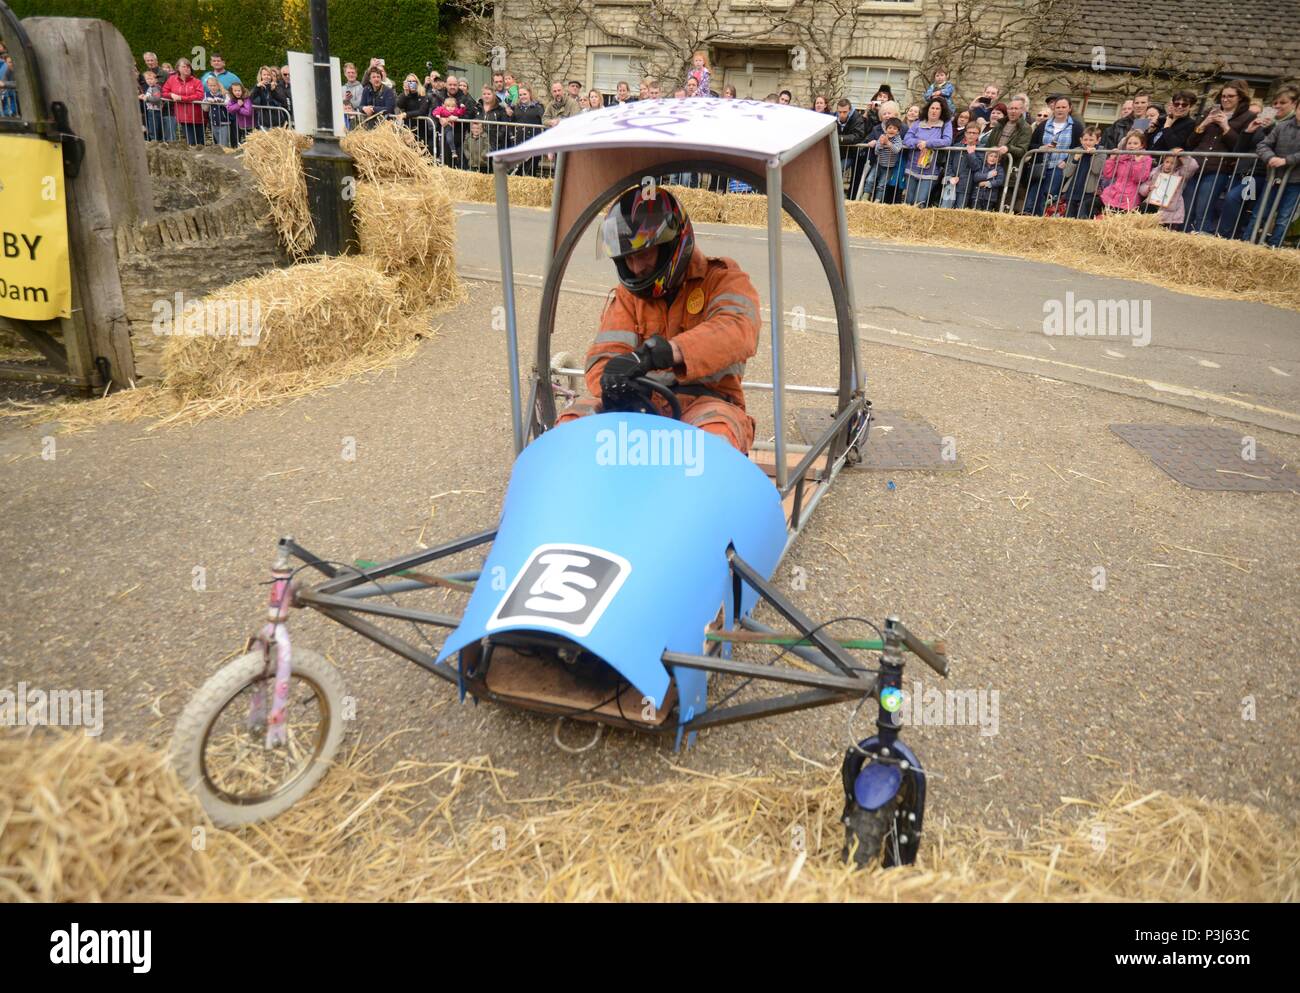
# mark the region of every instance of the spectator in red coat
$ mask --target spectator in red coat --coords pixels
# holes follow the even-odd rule
[[[173,100],[178,128],[184,133],[187,144],[191,146],[204,144],[204,116],[201,102],[204,98],[204,89],[198,78],[193,75],[191,62],[187,59],[183,57],[177,61],[175,75],[169,77],[163,85],[162,93],[164,100]]]

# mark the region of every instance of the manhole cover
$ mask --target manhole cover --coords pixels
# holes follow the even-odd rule
[[[863,455],[862,468],[880,470],[957,470],[960,466],[954,440],[941,438],[932,426],[922,419],[904,412],[873,410],[867,445]],[[796,426],[805,443],[813,444],[833,421],[834,412],[822,409],[804,408],[795,410]]]
[[[1215,491],[1286,492],[1300,493],[1300,477],[1255,442],[1253,436],[1224,427],[1192,427],[1140,424],[1114,424],[1109,426],[1113,433],[1146,456],[1173,479],[1190,488]]]

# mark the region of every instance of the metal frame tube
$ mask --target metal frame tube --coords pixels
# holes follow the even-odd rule
[[[410,609],[387,603],[369,603],[344,596],[335,596],[311,590],[299,590],[296,599],[300,604],[317,608],[327,608],[408,621],[419,624],[430,624],[442,627],[454,628],[460,625],[461,618],[429,612]]]
[[[459,675],[456,669],[445,662],[438,662],[434,656],[394,636],[355,614],[354,610],[329,607],[318,607],[319,612],[372,641],[455,685],[459,683]]]
[[[800,393],[833,396],[838,396],[839,388],[796,384],[785,384],[783,388],[788,393]],[[742,387],[747,390],[769,391],[773,389],[773,383],[754,381],[742,381]],[[558,367],[552,369],[551,373],[557,375],[584,376],[584,371],[579,368],[572,368]]]
[[[803,152],[812,147],[820,141],[824,141],[828,137],[834,140],[836,147],[838,147],[838,128],[833,126],[824,134],[814,134],[801,142],[782,152],[776,160],[782,166],[791,162],[800,156]]]
[[[519,363],[517,325],[514,286],[512,244],[509,217],[508,175],[504,160],[496,159],[494,163],[495,178],[496,212],[502,269],[502,285],[505,311],[511,402],[511,419],[515,456],[519,454],[524,446],[524,437],[519,376]]]
[[[315,592],[323,594],[335,594],[385,577],[439,558],[455,554],[494,540],[497,532],[493,529],[457,539],[434,548],[408,554],[366,570],[357,569],[345,576],[335,578],[314,588]]]
[[[779,667],[739,661],[719,656],[705,656],[666,651],[661,658],[665,665],[730,675],[744,676],[748,678],[836,691],[855,695],[869,693],[874,685],[873,679],[827,673],[813,673],[798,669],[787,669]]]
[[[852,278],[846,201],[843,189],[839,155],[838,132],[833,128],[829,134],[832,181],[836,198],[839,233],[838,241],[841,259],[841,276],[844,283],[851,315],[853,367],[850,382],[850,393],[865,389],[866,377],[862,367],[855,295]],[[842,402],[849,398],[841,398]]]
[[[817,625],[779,591],[772,586],[732,549],[728,553],[728,559],[732,569],[739,577],[777,610],[799,633],[807,635],[813,646],[823,654],[846,676],[853,677],[857,666],[854,658],[850,656],[836,643],[824,635],[821,627]]]
[[[783,646],[787,651],[828,672],[839,674],[839,670],[823,655],[810,646],[796,646]],[[778,634],[777,630],[754,619],[747,615],[739,619],[739,626],[745,630],[765,634]]]
[[[776,482],[778,489],[784,491],[788,474],[785,460],[783,383],[784,379],[783,352],[784,317],[782,291],[782,175],[780,159],[774,158],[767,161],[766,175],[769,251],[769,283],[772,342],[773,402],[775,428]]]
[[[844,702],[853,699],[856,694],[838,690],[814,689],[778,697],[758,700],[707,711],[680,727],[683,732],[689,734],[705,728],[722,726],[807,709]]]

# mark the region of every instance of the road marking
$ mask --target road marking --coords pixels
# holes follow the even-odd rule
[[[1209,360],[1201,359],[1198,360],[1198,364],[1203,367],[1217,369],[1222,367],[1218,364]]]
[[[1287,372],[1272,366],[1268,366],[1269,370],[1275,374],[1289,378],[1291,374]]]
[[[964,341],[946,342],[942,340],[865,322],[858,322],[859,330],[873,331],[928,344],[945,344],[954,349],[963,349],[1029,362],[1038,363],[1112,379],[1146,388],[1153,391],[1208,402],[1223,404],[1265,415],[1271,415],[1300,424],[1300,413],[1252,403],[1230,396],[1086,366],[1044,356],[1013,352]],[[565,288],[565,292],[574,292],[580,295],[604,298],[609,291],[572,286]],[[804,317],[808,321],[832,325],[837,323],[834,318],[809,314]],[[500,273],[480,268],[495,281],[500,282]],[[1271,367],[1282,375],[1289,375]]]
[[[1143,386],[1154,391],[1205,401],[1221,403],[1263,414],[1273,415],[1300,423],[1300,413],[1251,403],[1233,397],[1196,389],[1090,367],[1042,356],[1012,352],[967,342],[949,343],[955,348],[961,348],[1083,372]],[[935,340],[896,329],[859,322],[859,328],[922,341]],[[831,323],[830,319],[810,317],[809,320],[818,319]]]

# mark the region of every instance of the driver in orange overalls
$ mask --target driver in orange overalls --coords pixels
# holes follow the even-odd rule
[[[746,360],[755,354],[760,331],[759,298],[749,278],[733,259],[708,257],[695,250],[692,224],[675,196],[659,188],[648,194],[639,187],[627,191],[613,204],[602,223],[601,240],[606,253],[614,260],[620,282],[605,305],[598,333],[586,356],[585,379],[592,397],[579,399],[558,415],[557,424],[600,411],[602,397],[619,398],[632,392],[632,380],[644,374],[673,390],[681,403],[683,421],[724,438],[744,454],[754,441],[755,422],[746,412],[742,381]],[[669,404],[655,394],[652,401],[661,414],[670,414]]]

